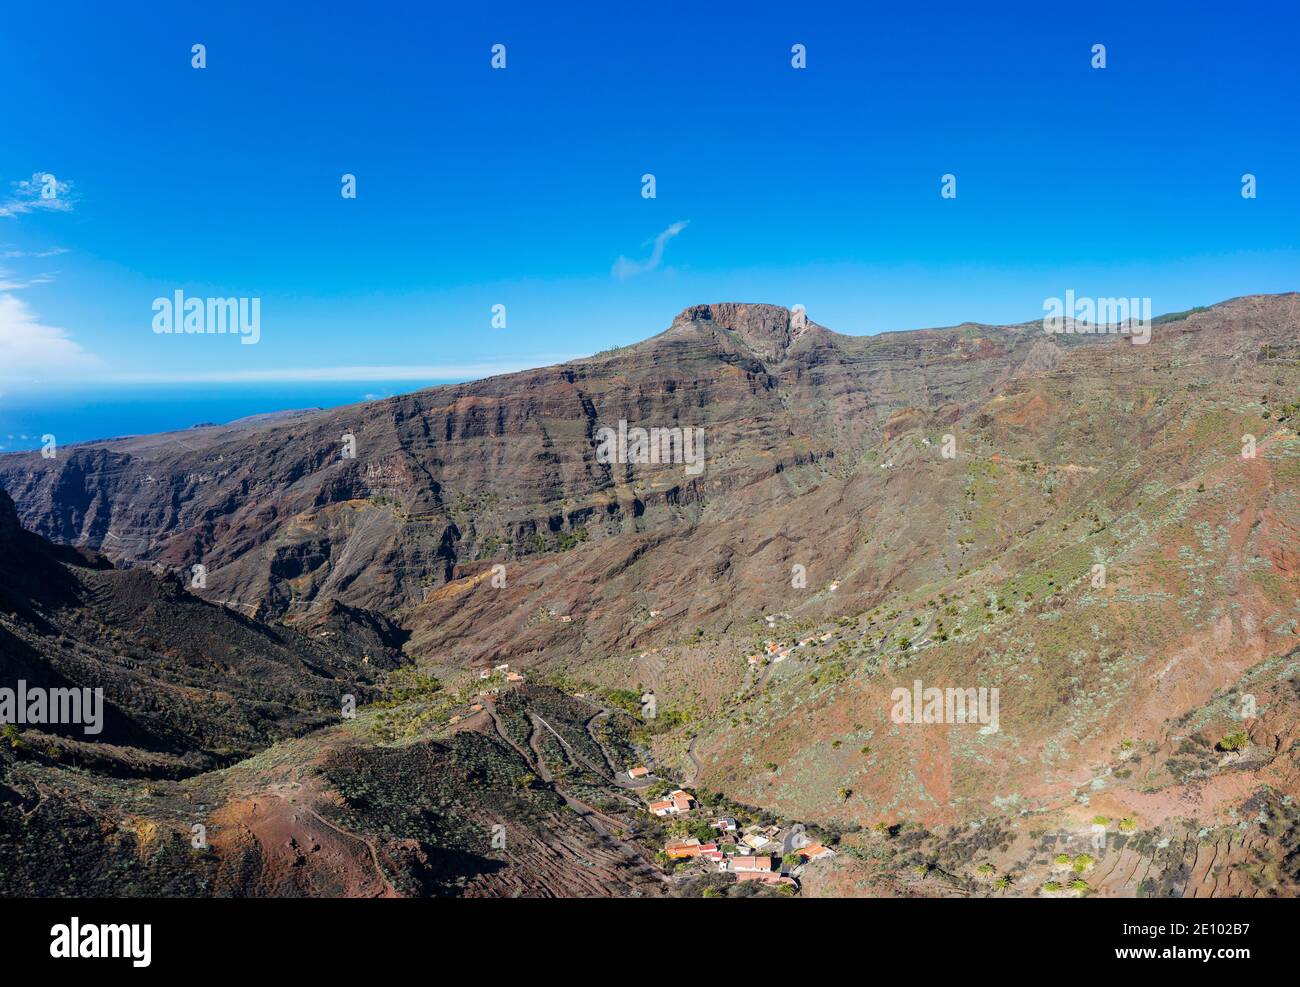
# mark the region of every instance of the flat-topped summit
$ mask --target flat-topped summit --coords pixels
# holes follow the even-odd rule
[[[781,359],[794,340],[816,325],[807,320],[802,309],[791,310],[780,306],[760,303],[721,302],[691,306],[681,312],[674,320],[674,325],[689,322],[709,322],[719,328],[735,334],[746,346],[765,359]]]

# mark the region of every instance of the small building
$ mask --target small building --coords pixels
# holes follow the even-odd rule
[[[769,855],[737,855],[730,859],[731,870],[738,874],[752,872],[771,872],[773,868],[773,858]]]
[[[812,843],[804,847],[799,848],[795,851],[801,858],[807,861],[812,861],[835,855],[835,851],[825,845],[818,843]]]
[[[649,802],[648,809],[657,816],[666,816],[686,813],[694,807],[694,799],[690,793],[680,789],[669,793],[666,798]]]
[[[702,843],[697,839],[692,838],[687,840],[673,841],[665,845],[664,850],[665,854],[673,859],[703,858],[712,859],[721,855],[716,842]]]
[[[757,881],[774,884],[795,884],[792,879],[782,875],[780,871],[774,868],[774,858],[769,855],[757,855],[753,856],[736,856],[729,859],[730,871],[738,881]]]
[[[664,846],[664,852],[670,859],[684,859],[698,856],[700,848],[700,841],[694,838],[685,840],[671,841]]]
[[[642,765],[631,768],[627,772],[627,773],[631,779],[638,779],[646,777],[650,774],[648,767]]]

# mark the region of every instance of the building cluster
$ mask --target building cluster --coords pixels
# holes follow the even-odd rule
[[[733,817],[719,816],[710,820],[709,826],[717,836],[706,840],[693,837],[669,840],[662,850],[669,859],[698,862],[705,868],[732,875],[737,881],[759,881],[770,884],[797,884],[795,879],[787,870],[787,853],[796,854],[801,864],[835,855],[833,850],[819,843],[809,843],[793,830],[784,833],[780,826],[752,824],[741,828]],[[696,809],[694,797],[688,791],[677,789],[662,799],[650,801],[648,809],[657,816],[686,816]],[[783,848],[793,843],[788,853]]]
[[[816,643],[829,641],[833,636],[831,632],[825,632],[821,634],[805,637],[787,645],[774,640],[765,640],[763,653],[748,656],[748,662],[751,666],[760,665],[765,658],[774,663],[782,661],[797,649],[805,648]]]
[[[525,681],[525,677],[522,673],[511,670],[509,663],[503,663],[490,667],[485,667],[478,670],[478,677],[481,679],[487,679],[497,674],[504,675],[505,679],[508,683],[521,683]]]

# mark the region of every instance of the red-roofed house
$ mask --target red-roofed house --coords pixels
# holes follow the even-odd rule
[[[806,860],[811,861],[820,859],[824,857],[835,855],[835,851],[819,843],[813,843],[796,850],[797,854]]]
[[[658,816],[663,816],[679,814],[687,812],[694,806],[694,800],[691,794],[683,790],[678,789],[668,794],[667,798],[650,802],[648,807],[651,812]]]
[[[664,851],[667,856],[674,859],[680,859],[696,857],[704,857],[712,859],[716,855],[720,854],[716,843],[700,843],[695,837],[682,841],[673,841],[665,845]]]

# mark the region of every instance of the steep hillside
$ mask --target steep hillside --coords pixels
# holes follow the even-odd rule
[[[310,632],[258,622],[192,596],[168,573],[114,569],[104,558],[50,544],[20,528],[9,497],[0,491],[0,687],[28,697],[44,690],[103,690],[103,714],[72,722],[6,721],[0,742],[0,895],[329,895],[659,895],[667,890],[649,858],[654,849],[622,838],[638,826],[627,814],[630,800],[603,774],[574,778],[576,795],[563,794],[553,779],[575,769],[562,752],[530,753],[532,701],[522,695],[502,701],[510,721],[525,723],[522,746],[480,702],[462,731],[441,731],[435,741],[423,725],[430,714],[470,703],[409,666],[381,641],[391,630],[334,606]],[[599,711],[543,691],[534,702],[556,723],[584,723]],[[418,731],[414,740],[391,744],[397,730]],[[354,718],[344,712],[349,694],[360,710]]]
[[[0,477],[24,524],[68,548],[46,550],[68,613],[96,603],[101,582],[126,601],[112,615],[148,637],[138,661],[175,643],[138,595],[170,584],[146,572],[208,567],[207,588],[181,594],[185,607],[258,618],[247,633],[294,635],[334,653],[311,671],[356,672],[356,650],[462,684],[458,702],[429,699],[417,714],[366,713],[378,735],[335,752],[334,726],[310,741],[314,798],[346,802],[358,772],[410,788],[410,758],[473,764],[488,750],[540,778],[548,736],[531,718],[465,717],[475,668],[505,660],[570,697],[655,693],[658,716],[632,713],[640,744],[665,774],[765,812],[819,826],[845,852],[804,883],[811,893],[1052,893],[1054,854],[1091,852],[1089,894],[1292,894],[1297,880],[1295,800],[1300,617],[1300,295],[1250,296],[1156,321],[1147,346],[1117,334],[1045,334],[1040,326],[962,326],[861,338],[843,336],[770,305],[693,306],[655,338],[582,361],[293,418],[67,447],[55,458],[0,456]],[[392,832],[411,831],[416,862],[381,870],[391,893],[507,893],[505,884],[423,876],[431,846],[478,844],[407,818],[374,792],[365,801]],[[703,428],[705,468],[600,461],[600,429],[630,426]],[[998,691],[998,723],[899,723],[894,690],[928,687]],[[575,765],[541,785],[571,813],[583,787],[615,784]],[[598,884],[611,893],[632,893],[614,850]],[[517,889],[577,886],[566,869],[518,880]],[[526,827],[539,840],[574,820],[542,814]],[[30,643],[36,623],[17,606],[6,628]],[[198,747],[251,748],[193,729]],[[1104,850],[1088,851],[1098,817],[1110,827]],[[94,550],[128,570],[109,570],[79,553]],[[488,824],[482,805],[446,809]]]

